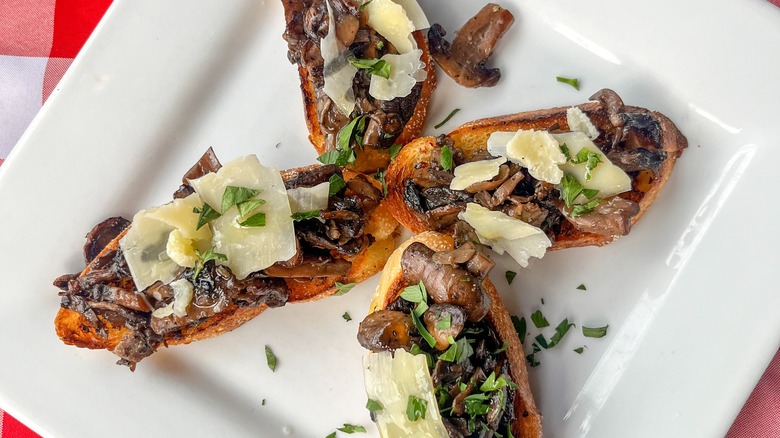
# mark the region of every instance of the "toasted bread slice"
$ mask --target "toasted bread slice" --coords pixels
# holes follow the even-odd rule
[[[587,115],[601,134],[596,145],[611,144],[615,139],[616,130],[626,130],[622,137],[642,135],[642,142],[652,141],[652,147],[664,157],[655,169],[627,171],[632,181],[632,189],[618,196],[638,204],[638,212],[630,218],[630,227],[636,224],[656,199],[670,176],[676,161],[687,146],[687,141],[672,121],[662,114],[638,107],[620,105],[619,113],[609,109],[607,105],[597,101],[576,105]],[[465,161],[487,157],[487,141],[492,132],[507,131],[556,129],[568,132],[567,111],[570,107],[558,107],[549,109],[483,119],[462,125],[447,135],[444,141],[451,142],[453,150],[460,154]],[[406,145],[387,169],[386,179],[388,187],[387,200],[394,215],[402,225],[416,233],[432,229],[424,215],[414,210],[405,200],[405,184],[412,176],[416,166],[424,166],[430,161],[431,153],[439,147],[436,137],[422,137]],[[546,231],[553,242],[551,250],[585,246],[601,246],[609,243],[619,236],[598,234],[581,231],[564,218],[558,226]],[[610,115],[623,117],[624,127],[615,128],[610,121]],[[648,132],[636,134],[628,126],[632,124],[646,126]]]
[[[336,283],[358,283],[379,272],[394,249],[398,223],[392,216],[383,200],[368,216],[363,234],[370,236],[371,243],[358,253],[348,258],[351,266],[346,275],[312,278],[284,278],[289,295],[286,302],[290,303],[310,301],[330,296],[338,290]],[[95,316],[97,323],[76,310],[61,306],[55,318],[55,331],[64,343],[82,348],[115,350],[123,340],[134,336],[134,331],[125,324],[119,324],[99,314]],[[243,307],[231,301],[224,309],[208,317],[186,325],[177,330],[164,334],[158,343],[152,343],[152,347],[176,345],[214,337],[232,330],[258,315],[269,307],[265,304]],[[101,258],[119,249],[119,243],[130,228],[126,228],[105,246],[77,277],[81,278],[100,268]],[[315,165],[282,171],[282,177],[286,182],[319,166]],[[137,292],[131,278],[126,278],[121,286],[125,289]],[[344,171],[344,179],[348,182],[359,174]],[[142,318],[151,319],[151,312],[134,312]],[[129,361],[128,365],[134,368],[134,361]],[[371,181],[378,187],[378,181]],[[116,352],[121,358],[126,356]]]
[[[318,62],[311,62],[310,58],[321,58],[318,39],[315,43],[304,30],[307,13],[325,2],[322,0],[283,0],[286,23],[285,39],[287,39],[290,52],[289,58],[297,64],[306,122],[310,140],[319,155],[335,148],[334,138],[329,141],[327,137],[335,137],[335,128],[329,134],[321,122],[321,115],[325,110],[324,106],[332,103],[322,90],[323,76],[323,66]],[[402,145],[411,141],[419,135],[426,120],[429,102],[436,85],[436,68],[430,55],[425,32],[419,30],[412,33],[418,47],[422,52],[421,61],[425,64],[426,79],[418,84],[419,90],[411,93],[417,93],[413,111],[407,119],[400,133],[391,135],[392,142],[382,147],[358,147],[353,141],[351,146],[356,154],[356,160],[347,167],[358,172],[372,172],[382,168],[386,168],[390,161],[388,146],[393,143]],[[350,116],[370,115],[373,113],[357,109]],[[345,117],[341,122],[339,128],[343,128],[351,119]],[[308,39],[310,44],[303,45],[303,41]],[[305,47],[306,53],[301,53],[301,47]],[[363,90],[362,94],[367,94],[368,90]]]
[[[491,303],[486,319],[497,335],[500,341],[507,344],[506,354],[510,365],[510,375],[517,386],[514,403],[515,417],[512,432],[515,437],[530,438],[542,437],[542,417],[537,408],[530,388],[524,350],[518,335],[496,289],[490,280],[486,278],[481,284],[490,298]],[[401,259],[404,252],[412,243],[419,242],[437,252],[453,250],[455,246],[452,237],[441,233],[426,231],[416,235],[399,246],[389,258],[381,275],[379,284],[370,304],[369,314],[386,308],[401,295],[407,285],[402,272]]]

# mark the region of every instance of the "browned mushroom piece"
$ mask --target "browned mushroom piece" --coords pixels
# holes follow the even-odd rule
[[[639,213],[640,209],[638,204],[630,200],[622,198],[619,196],[613,196],[602,201],[595,207],[593,211],[577,216],[572,216],[570,213],[565,215],[567,220],[573,224],[579,231],[608,236],[623,236],[628,234],[630,230],[632,217]]]
[[[113,240],[132,223],[121,217],[113,217],[105,220],[94,227],[86,236],[87,241],[83,247],[84,261],[88,264]]]
[[[410,333],[413,327],[412,321],[409,315],[399,311],[387,310],[380,310],[370,314],[360,323],[357,337],[360,344],[365,348],[374,351],[379,351],[394,350],[399,348],[410,349],[412,344]]]
[[[401,265],[404,278],[408,284],[416,284],[421,281],[425,284],[429,296],[436,303],[454,304],[460,306],[466,313],[468,322],[480,321],[487,314],[491,303],[490,299],[483,289],[481,283],[472,274],[465,270],[451,265],[444,265],[434,262],[432,258],[434,251],[421,243],[415,242],[407,247],[401,258]]]
[[[441,351],[448,349],[450,345],[449,339],[455,339],[461,332],[465,325],[466,318],[464,310],[458,306],[450,304],[432,304],[424,314],[423,318],[427,329],[436,341],[434,348]]]
[[[494,86],[502,76],[498,68],[487,68],[485,64],[492,54],[497,43],[514,21],[513,15],[507,10],[496,4],[490,3],[484,7],[459,30],[451,44],[444,39],[445,31],[439,24],[433,24],[428,33],[430,51],[436,63],[451,77],[459,84],[470,88]]]

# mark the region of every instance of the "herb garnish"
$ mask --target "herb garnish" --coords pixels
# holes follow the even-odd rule
[[[565,143],[564,143],[560,145],[560,148],[565,157],[567,161],[570,161],[571,159],[570,151],[568,147]]]
[[[329,196],[333,196],[342,190],[346,186],[346,182],[344,180],[341,176],[337,174],[333,174],[329,179]]]
[[[387,184],[385,179],[386,169],[384,168],[380,168],[382,169],[378,169],[374,176],[374,180],[375,179],[381,183],[382,191],[384,196],[387,196],[388,191]]]
[[[417,330],[420,334],[422,338],[426,341],[431,348],[432,348],[436,345],[436,341],[433,337],[427,330],[417,314],[416,311],[412,311],[411,314],[412,320]]]
[[[265,213],[261,212],[254,215],[239,223],[239,225],[247,227],[262,227],[266,225],[266,218]]]
[[[242,187],[231,186],[227,186],[223,193],[221,204],[221,212],[224,214],[230,207],[244,202],[259,194],[259,190]],[[263,204],[266,201],[262,201]]]
[[[423,399],[413,396],[409,396],[407,405],[406,414],[408,419],[413,422],[422,419],[426,419],[427,405],[427,401]]]
[[[487,413],[489,409],[489,403],[484,403],[490,399],[486,394],[479,393],[475,394],[472,394],[464,398],[465,404],[465,412],[470,416],[474,417],[479,415],[483,415]]]
[[[197,249],[195,251],[198,257],[193,273],[192,278],[193,282],[197,278],[207,262],[211,260],[217,260],[225,262],[228,260],[226,255],[221,253],[214,252],[213,247],[201,254]]]
[[[575,157],[571,159],[572,163],[577,164],[586,163],[586,169],[585,178],[586,182],[591,180],[592,175],[592,171],[601,161],[600,155],[592,151],[587,148],[583,147],[576,155]]]
[[[574,176],[566,174],[561,181],[561,195],[567,207],[571,207],[577,197],[582,193],[583,189],[582,185],[578,182]]]
[[[569,323],[568,319],[564,319],[556,328],[556,333],[552,336],[547,348],[551,348],[558,344],[561,341],[568,331],[570,327],[574,326],[574,323]]]
[[[465,361],[474,354],[474,351],[469,340],[464,337],[457,340],[455,344],[457,347],[456,363],[461,363]]]
[[[480,387],[479,390],[483,392],[492,392],[507,386],[511,389],[515,389],[517,387],[511,380],[507,380],[502,376],[497,377],[494,370],[483,383]]]
[[[274,373],[277,365],[277,359],[276,357],[268,345],[266,345],[265,348],[265,353],[268,367]]]
[[[580,284],[576,289],[585,291],[587,290],[585,285],[584,284]]]
[[[527,335],[527,327],[525,318],[519,318],[515,315],[511,315],[511,320],[521,342],[524,342],[524,340]]]
[[[609,325],[605,325],[607,326],[593,328],[582,326],[582,332],[585,337],[598,338],[604,337],[607,333]]]
[[[398,144],[393,144],[388,150],[388,151],[391,161],[394,161],[396,157],[400,151],[402,147],[402,145]]]
[[[344,314],[342,316],[343,319],[348,322],[349,321],[353,320],[352,319],[348,312],[344,312]]]
[[[572,208],[570,215],[572,217],[577,217],[592,211],[597,207],[601,200],[599,199],[594,199],[584,204],[576,205]]]
[[[379,401],[371,399],[368,399],[366,405],[366,409],[370,411],[371,412],[376,412],[384,410],[384,406]]]
[[[453,343],[445,352],[440,355],[438,359],[441,360],[448,362],[454,362],[457,356],[457,344]]]
[[[424,284],[420,281],[417,285],[407,286],[403,291],[400,296],[405,300],[410,302],[415,303],[427,302],[427,291]]]
[[[548,321],[544,316],[541,311],[542,310],[537,310],[531,314],[531,319],[535,326],[538,328],[548,327],[550,325]]]
[[[337,290],[334,296],[340,296],[345,294],[349,292],[356,284],[357,283],[352,283],[344,284],[339,282],[335,282],[335,286]]]
[[[365,128],[365,122],[366,116],[359,116],[353,119],[338,132],[337,137],[337,149],[343,151],[352,151],[350,146],[352,138],[358,137],[361,139],[355,139],[362,147],[362,135]]]
[[[568,78],[564,77],[556,76],[556,80],[559,82],[568,84],[569,85],[578,90],[579,90],[579,86],[578,79],[574,78]]]
[[[451,314],[447,314],[446,317],[436,322],[435,326],[437,330],[445,330],[451,328]]]
[[[361,11],[369,4],[374,0],[369,0],[359,6],[358,9],[360,11]]]
[[[505,351],[508,349],[508,345],[509,345],[507,341],[504,341],[501,347],[497,350],[492,353],[496,355]]]
[[[449,146],[445,145],[441,147],[440,159],[440,163],[442,167],[445,171],[450,171],[453,166],[453,153]]]
[[[328,151],[319,156],[317,160],[324,164],[333,164],[339,166],[345,166],[355,161],[356,157],[354,151],[350,149],[346,150],[334,150]]]
[[[193,213],[199,214],[198,221],[197,220],[196,230],[198,230],[202,227],[209,222],[218,218],[222,215],[207,203],[204,203],[202,208],[198,209],[197,207],[193,208]]]
[[[365,427],[358,425],[353,425],[345,423],[342,428],[337,428],[337,430],[348,434],[352,434],[354,433],[361,432],[365,433],[366,431]]]
[[[379,76],[384,78],[389,79],[391,71],[391,66],[387,61],[380,59],[360,59],[351,54],[347,59],[350,64],[358,69],[366,69],[370,74]]]
[[[331,433],[324,438],[336,438],[337,435],[336,432],[333,432]]]
[[[582,354],[583,353],[585,348],[588,348],[585,346],[581,346],[583,347],[579,347],[572,350],[578,354]]]
[[[460,108],[455,108],[454,110],[450,112],[448,116],[441,122],[433,127],[435,128],[433,129],[438,129],[449,121],[456,113],[460,111]]]
[[[296,222],[309,219],[315,218],[319,216],[321,212],[321,210],[311,210],[313,211],[301,212],[297,212],[292,214],[291,217]]]
[[[240,217],[243,217],[249,214],[253,211],[258,207],[266,203],[266,201],[261,199],[256,200],[248,200],[237,204],[236,206],[239,212]]]
[[[511,285],[513,281],[517,274],[516,272],[509,270],[507,270],[505,274],[506,279],[509,285]]]

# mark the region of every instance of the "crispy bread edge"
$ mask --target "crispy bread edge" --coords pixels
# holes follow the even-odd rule
[[[569,107],[558,107],[549,109],[482,119],[465,124],[455,129],[447,136],[469,157],[478,151],[486,148],[487,140],[491,133],[498,131],[515,131],[521,129],[532,129],[543,130],[558,122],[562,128],[567,128],[566,111]],[[429,226],[404,202],[403,191],[403,182],[412,174],[415,164],[427,160],[435,146],[435,139],[431,137],[423,137],[415,140],[405,146],[388,168],[386,178],[388,185],[388,201],[395,217],[406,227],[416,233],[427,230]],[[639,213],[631,219],[634,226],[655,201],[672,172],[674,165],[687,144],[687,140],[680,132],[671,120],[662,114],[638,107],[624,106],[627,112],[648,114],[657,120],[661,128],[661,147],[667,154],[667,158],[661,166],[652,181],[644,191],[639,191],[635,180],[632,191],[621,195],[637,202],[640,208]],[[565,221],[550,250],[587,246],[601,246],[614,241],[614,237],[581,232]],[[577,106],[586,113],[600,130],[609,125],[606,112],[598,102],[589,102]]]
[[[506,341],[508,346],[507,353],[510,363],[510,370],[513,380],[518,386],[515,399],[515,408],[516,420],[512,428],[513,433],[516,437],[529,438],[537,438],[542,436],[542,417],[535,404],[528,379],[528,375],[523,347],[511,321],[510,315],[505,308],[495,287],[489,279],[484,279],[483,286],[491,299],[491,306],[487,318],[501,340]],[[400,245],[388,259],[386,266],[381,275],[379,284],[370,304],[369,313],[385,308],[400,295],[405,285],[401,268],[401,258],[404,251],[411,243],[420,242],[437,251],[451,250],[455,247],[452,237],[432,231],[427,231],[418,234]]]

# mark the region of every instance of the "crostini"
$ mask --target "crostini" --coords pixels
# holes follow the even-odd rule
[[[210,149],[186,175],[171,203],[138,212],[131,221],[113,217],[96,226],[87,236],[84,254],[87,265],[83,272],[59,277],[53,284],[60,288],[61,307],[54,321],[57,334],[67,344],[85,348],[110,350],[121,358],[118,363],[132,367],[162,345],[184,344],[230,331],[270,307],[323,298],[379,272],[393,249],[397,225],[382,200],[381,186],[362,175],[341,170],[335,165],[318,165],[283,171],[263,166],[255,156],[241,157],[222,166]]]
[[[449,437],[492,436],[534,438],[541,437],[541,419],[530,389],[523,349],[519,338],[494,286],[486,276],[494,264],[482,252],[480,245],[468,241],[456,248],[452,236],[430,231],[417,235],[400,246],[389,258],[367,316],[360,324],[357,340],[370,351],[364,358],[364,381],[369,400],[368,407],[382,437],[413,436]]]
[[[628,233],[655,201],[669,177],[677,159],[687,145],[687,140],[666,116],[646,109],[625,105],[615,92],[605,89],[595,94],[590,102],[572,107],[562,107],[479,120],[466,124],[443,136],[420,138],[406,145],[387,169],[388,202],[395,217],[415,234],[430,229],[468,235],[501,253],[508,252],[521,266],[526,266],[530,257],[540,257],[548,250],[594,245],[604,245]]]
[[[282,0],[285,12],[286,26],[284,37],[288,44],[288,59],[298,67],[306,121],[310,139],[323,163],[345,166],[360,172],[369,172],[386,167],[390,160],[390,150],[395,145],[402,145],[417,137],[425,122],[429,101],[436,84],[435,67],[430,57],[424,29],[430,27],[422,10],[415,0]]]

